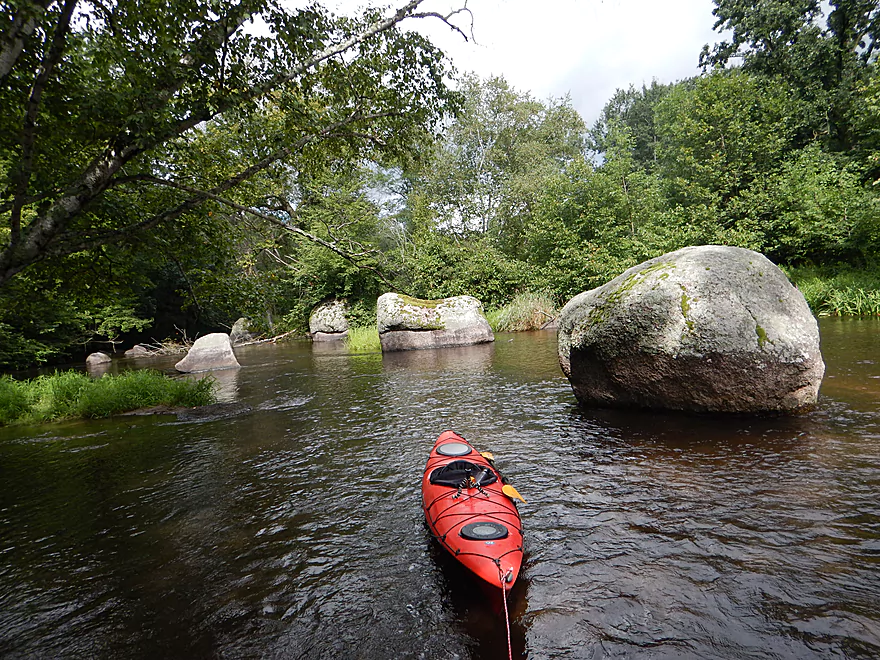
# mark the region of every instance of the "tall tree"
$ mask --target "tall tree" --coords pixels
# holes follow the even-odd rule
[[[672,203],[687,206],[701,204],[722,209],[757,178],[777,167],[786,153],[792,149],[791,121],[792,104],[788,90],[766,79],[750,75],[740,70],[713,72],[688,82],[676,85],[656,107],[655,114],[660,142],[657,150],[659,166]]]
[[[615,124],[622,124],[628,128],[632,141],[632,155],[636,162],[646,169],[651,169],[656,163],[656,149],[659,141],[654,114],[656,105],[672,89],[673,85],[660,84],[655,79],[649,87],[644,85],[640,90],[631,85],[628,89],[618,89],[604,107],[600,116],[589,132],[589,148],[600,154],[606,154],[615,140],[612,136]]]
[[[880,5],[874,0],[829,0],[827,5],[816,0],[776,0],[755,3],[748,0],[715,0],[715,29],[730,32],[732,38],[720,42],[711,50],[705,45],[701,57],[703,67],[724,66],[734,59],[741,60],[744,70],[761,75],[779,77],[781,83],[794,88],[802,104],[800,147],[819,135],[833,150],[846,151],[853,147],[859,138],[852,131],[854,106],[858,100],[857,88],[864,82],[868,66],[877,58],[877,42],[880,37]]]
[[[434,128],[453,100],[443,81],[447,71],[442,54],[420,35],[400,32],[397,24],[408,18],[440,14],[418,11],[423,0],[411,0],[387,16],[370,9],[359,19],[336,17],[317,4],[296,11],[277,0],[240,0],[222,5],[212,0],[166,2],[74,0],[22,0],[3,4],[4,23],[0,43],[0,240],[0,287],[32,265],[120,241],[137,241],[140,236],[167,227],[209,200],[219,200],[259,172],[296,160],[320,143],[345,144],[350,153],[404,151],[415,131]],[[254,145],[250,160],[234,159],[242,167],[221,177],[189,175],[183,180],[171,154],[185,152],[189,141],[208,123],[224,116],[249,114],[271,102],[284,116],[277,129]]]
[[[462,81],[463,108],[439,144],[433,161],[427,169],[416,175],[415,187],[427,196],[441,226],[463,234],[473,231],[491,235],[501,249],[514,257],[521,250],[524,229],[534,211],[534,205],[546,177],[583,158],[585,126],[567,98],[538,101],[529,94],[515,90],[502,78],[495,77],[482,80],[471,74]]]

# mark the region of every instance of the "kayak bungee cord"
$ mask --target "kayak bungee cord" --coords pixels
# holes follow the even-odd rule
[[[458,504],[463,504],[469,499],[477,496],[464,493],[466,499],[458,501],[446,509],[436,518],[429,519],[434,523],[443,518],[455,516],[464,516],[463,525],[472,520],[488,518],[501,521],[500,516],[511,512],[503,507],[498,510],[490,512],[478,513],[469,512],[459,513],[449,510]],[[476,552],[463,552],[459,549],[451,547],[446,541],[446,534],[439,535],[429,530],[432,536],[445,547],[455,556],[468,555],[475,556],[487,559],[496,564],[501,572],[499,558],[514,552],[522,552],[522,546],[515,547],[501,555],[496,557]],[[431,504],[425,507],[426,512],[443,499],[457,499],[455,494],[446,493],[434,499]]]

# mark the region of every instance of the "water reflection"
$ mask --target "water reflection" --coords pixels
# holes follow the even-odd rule
[[[215,390],[218,402],[224,403],[233,402],[238,399],[238,385],[240,377],[240,369],[235,368],[227,369],[212,370],[210,374],[214,379],[216,383],[216,388]]]
[[[484,343],[479,345],[410,351],[400,351],[387,353],[382,356],[382,362],[385,369],[390,372],[402,370],[416,374],[420,374],[436,372],[452,372],[485,373],[491,368],[494,351],[494,343]]]
[[[85,369],[89,376],[93,378],[99,378],[110,373],[118,373],[118,370],[113,368],[112,361],[97,363],[96,362],[90,363],[86,362]]]
[[[348,355],[348,350],[344,341],[338,340],[340,341],[326,341],[312,342],[311,349],[313,355],[318,356],[334,355],[338,356],[343,355]]]

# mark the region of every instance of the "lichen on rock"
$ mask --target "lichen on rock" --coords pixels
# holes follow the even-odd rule
[[[317,341],[340,340],[346,336],[349,328],[348,318],[348,308],[346,302],[342,300],[332,300],[320,304],[312,311],[309,321],[309,329],[313,340]]]

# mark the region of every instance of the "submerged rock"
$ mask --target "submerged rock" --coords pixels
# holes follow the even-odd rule
[[[780,270],[763,255],[741,248],[722,246],[688,247],[639,264],[601,287],[575,296],[561,311],[558,338],[559,361],[580,403],[599,406],[627,406],[688,411],[746,412],[786,412],[804,409],[816,402],[824,370],[819,344],[818,326],[804,298]]]
[[[233,351],[229,335],[224,333],[211,333],[196,340],[185,357],[175,365],[175,369],[184,373],[218,369],[235,368],[240,366]]]
[[[194,408],[186,408],[176,409],[175,412],[179,421],[190,422],[204,422],[230,418],[251,413],[253,409],[250,405],[239,402],[218,402],[220,403],[211,404]]]
[[[310,316],[309,323],[310,335],[314,341],[334,341],[343,339],[348,333],[349,326],[347,318],[347,306],[343,300],[334,300],[320,304],[315,308]]]
[[[385,293],[377,301],[377,326],[383,351],[395,351],[470,345],[494,341],[494,335],[484,315],[481,302],[472,296],[460,296],[437,300],[422,300],[394,293]]]
[[[179,421],[191,422],[214,421],[251,413],[253,409],[250,405],[238,402],[220,402],[192,408],[177,406],[160,405],[142,408],[124,412],[118,414],[122,416],[175,415]]]

